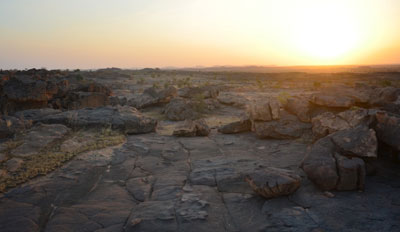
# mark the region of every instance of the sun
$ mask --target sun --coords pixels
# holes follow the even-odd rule
[[[307,9],[294,21],[296,31],[294,40],[298,49],[303,56],[310,58],[319,63],[334,63],[345,58],[355,51],[359,37],[355,23],[355,19],[347,12],[341,8],[330,5],[318,5],[312,8]]]

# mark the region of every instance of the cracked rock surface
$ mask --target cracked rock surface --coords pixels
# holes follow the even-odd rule
[[[229,135],[217,133],[214,129],[207,137],[181,137],[165,136],[154,133],[128,136],[126,142],[122,145],[89,152],[78,155],[64,166],[48,175],[33,180],[9,191],[0,196],[0,231],[167,231],[349,231],[395,231],[399,229],[398,225],[400,212],[398,175],[393,167],[384,167],[376,176],[365,176],[365,192],[334,192],[335,197],[329,198],[305,178],[301,179],[301,187],[295,191],[299,178],[304,176],[303,171],[298,168],[307,152],[307,145],[299,142],[286,140],[261,140],[251,133]],[[252,176],[255,184],[262,187],[256,177],[265,175],[284,186],[288,180],[296,182],[293,188],[279,188],[284,194],[279,198],[266,199],[254,192],[251,186],[245,181],[245,175]],[[352,172],[362,165],[355,159],[349,160],[337,158],[337,160],[346,164],[339,166],[345,170],[340,174],[353,176]],[[353,184],[349,178],[347,183],[342,183],[343,189]],[[256,170],[271,170],[261,173]],[[278,175],[278,179],[270,176]],[[340,178],[335,176],[334,181]],[[284,169],[289,171],[276,171]],[[328,144],[334,144],[329,140]]]

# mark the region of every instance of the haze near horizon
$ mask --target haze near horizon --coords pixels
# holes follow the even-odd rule
[[[50,0],[16,0],[0,2],[0,69],[25,68],[87,68],[118,67],[124,68],[141,67],[157,67],[174,66],[178,67],[226,65],[275,65],[284,66],[301,65],[396,64],[400,63],[400,0],[343,0],[329,1],[307,0],[300,1],[290,0],[275,1],[269,0],[227,1],[195,0],[191,1],[175,0],[164,1],[160,0],[137,1],[119,0],[112,1],[100,0],[72,1]]]

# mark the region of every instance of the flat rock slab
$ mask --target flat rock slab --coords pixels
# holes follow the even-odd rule
[[[11,151],[11,155],[21,157],[28,157],[36,154],[46,147],[55,142],[61,139],[70,132],[69,128],[63,125],[59,124],[52,124],[48,125],[44,124],[39,124],[34,127],[24,136],[22,144],[13,150]]]
[[[114,231],[276,231],[345,231],[350,228],[354,231],[394,231],[398,230],[399,200],[400,192],[398,187],[398,179],[380,175],[368,178],[364,192],[334,192],[335,198],[328,198],[309,181],[303,178],[301,187],[290,195],[266,200],[253,191],[242,175],[253,173],[258,170],[267,170],[270,165],[296,171],[304,156],[307,146],[293,141],[261,140],[250,134],[226,135],[217,133],[204,137],[179,138],[151,133],[128,136],[125,145],[88,152],[78,156],[59,169],[46,176],[37,178],[0,196],[0,231]],[[342,167],[349,167],[347,174],[351,174],[356,163],[351,161]],[[234,141],[230,146],[223,145],[226,140]]]

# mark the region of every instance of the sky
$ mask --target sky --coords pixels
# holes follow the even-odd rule
[[[294,65],[393,64],[400,64],[400,0],[207,0],[41,0],[0,0],[0,69],[42,68],[61,69],[118,67],[122,68],[218,66],[225,65],[269,65],[290,66]]]

